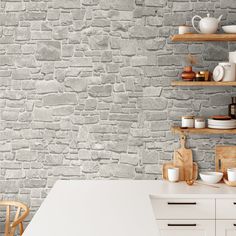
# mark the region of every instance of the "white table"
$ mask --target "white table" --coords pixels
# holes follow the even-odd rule
[[[108,181],[99,180],[84,181],[68,180],[66,181],[58,181],[55,185],[33,218],[31,222],[24,232],[23,236],[114,236],[158,236],[158,231],[150,199],[150,195],[157,196],[169,196],[173,195],[177,197],[195,196],[199,197],[204,196],[204,198],[213,196],[236,197],[236,189],[221,185],[220,189],[198,185],[190,187],[183,183],[179,183],[175,184],[164,181],[141,181],[124,180],[116,181],[112,180]]]

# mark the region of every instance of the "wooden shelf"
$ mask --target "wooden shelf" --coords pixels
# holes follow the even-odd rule
[[[173,126],[175,127],[171,127],[173,128],[171,129],[173,133],[180,134],[189,134],[187,133],[194,134],[236,134],[236,129],[225,130],[217,129],[203,128],[205,129],[188,128],[182,128],[178,126]]]
[[[195,87],[193,86],[200,87],[227,87],[236,86],[236,81],[230,82],[223,82],[207,81],[172,81],[171,84],[172,86],[176,86],[191,87]]]
[[[183,41],[200,41],[198,42],[205,41],[236,41],[236,34],[176,34],[178,35],[173,35],[171,38],[171,40],[176,42]]]

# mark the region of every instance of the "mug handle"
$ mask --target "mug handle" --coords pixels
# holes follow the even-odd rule
[[[201,21],[202,18],[200,16],[196,15],[192,18],[192,25],[195,30],[199,33],[201,33],[200,30],[198,30],[195,26],[195,19],[199,18]]]

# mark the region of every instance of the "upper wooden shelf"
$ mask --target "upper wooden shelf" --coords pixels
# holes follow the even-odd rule
[[[171,38],[171,40],[176,42],[181,41],[236,41],[236,34],[176,34],[178,35],[173,35]]]
[[[191,87],[195,87],[193,86],[200,87],[227,87],[236,86],[236,81],[230,82],[223,82],[207,81],[172,81],[171,84],[172,86],[176,86]]]
[[[182,128],[178,126],[175,126],[171,128],[172,132],[176,133],[177,134],[189,134],[187,133],[196,134],[236,134],[236,129],[225,129],[227,130],[221,129],[214,129],[206,128],[202,129],[190,128]]]

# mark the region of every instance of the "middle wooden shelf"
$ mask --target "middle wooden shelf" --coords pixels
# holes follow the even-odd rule
[[[223,82],[207,81],[187,81],[180,80],[176,81],[172,81],[171,84],[173,86],[191,87],[231,87],[236,86],[236,81],[230,82]]]
[[[236,134],[236,129],[217,129],[205,128],[201,129],[193,128],[182,128],[179,126],[173,126],[171,129],[173,133],[180,134],[212,134],[212,135],[217,134]]]

